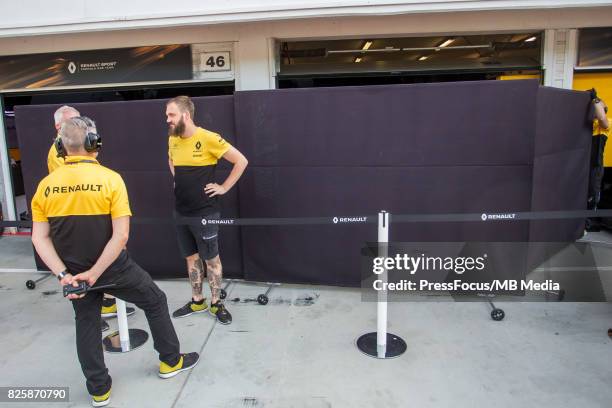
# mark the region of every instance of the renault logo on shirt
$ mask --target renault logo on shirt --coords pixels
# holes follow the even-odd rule
[[[64,186],[56,186],[50,187],[48,186],[45,190],[45,197],[48,197],[50,193],[57,194],[61,193],[63,194],[75,192],[85,191],[100,192],[102,188],[102,184],[93,185],[95,184],[76,184],[78,185]]]
[[[197,141],[196,145],[195,143],[195,149],[197,149],[193,151],[193,158],[196,158],[203,157],[202,145],[201,141]]]

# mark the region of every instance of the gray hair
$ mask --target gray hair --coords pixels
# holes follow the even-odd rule
[[[54,114],[54,118],[55,124],[61,124],[65,119],[65,115],[69,113],[73,113],[77,115],[75,116],[80,116],[80,114],[78,110],[77,110],[73,107],[66,105],[64,105],[57,109]]]
[[[72,153],[84,150],[84,145],[85,139],[87,132],[96,132],[96,125],[94,121],[87,117],[82,117],[78,116],[67,120],[63,122],[59,132],[63,145],[68,153]]]

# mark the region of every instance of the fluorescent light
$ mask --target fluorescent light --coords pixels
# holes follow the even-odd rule
[[[524,40],[526,42],[531,42],[536,40],[538,38],[535,36],[531,36],[533,37],[530,37]]]
[[[356,57],[354,61],[354,63],[360,63],[362,60],[362,58],[360,57]]]
[[[438,46],[441,48],[446,47],[455,41],[454,39],[450,38],[448,39]]]
[[[367,41],[362,48],[362,50],[368,50],[371,46],[373,42],[371,41]]]
[[[429,56],[422,56],[418,58],[419,61],[423,61],[429,58],[427,57]]]

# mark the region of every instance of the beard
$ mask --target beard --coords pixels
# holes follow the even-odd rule
[[[185,130],[185,123],[182,117],[177,124],[173,126],[174,125],[169,125],[168,128],[168,135],[170,136],[174,136],[174,135],[178,136],[182,136],[184,134]]]

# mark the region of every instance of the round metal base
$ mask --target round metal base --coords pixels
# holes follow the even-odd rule
[[[139,329],[129,329],[129,343],[121,345],[120,338],[118,330],[112,333],[103,338],[103,348],[105,352],[112,353],[123,353],[131,351],[143,345],[147,340],[149,336],[146,331]]]
[[[385,355],[380,357],[379,358],[377,347],[377,335],[376,331],[371,333],[368,333],[361,336],[357,339],[356,344],[359,350],[365,354],[372,357],[384,359],[394,358],[399,356],[405,352],[407,348],[407,345],[405,341],[399,337],[390,333],[387,333],[387,337]]]

